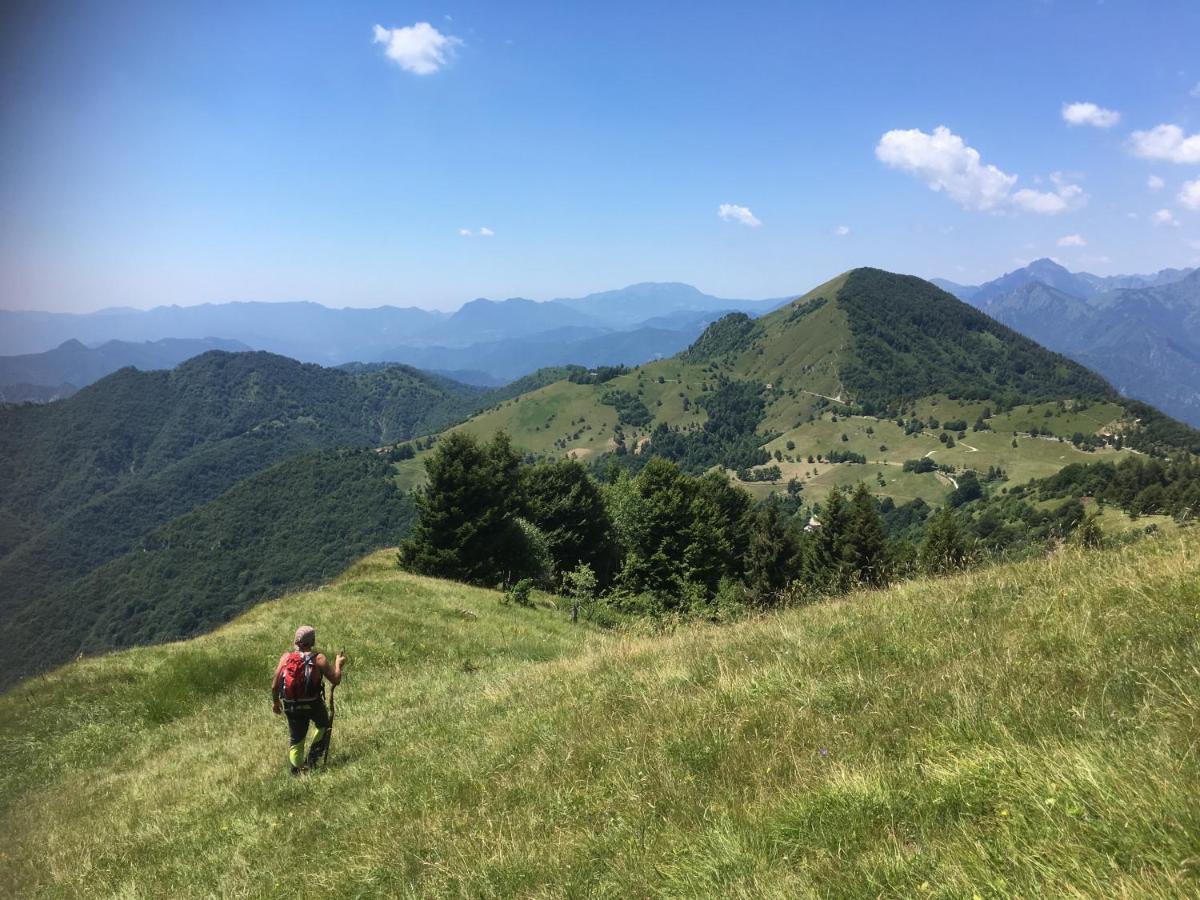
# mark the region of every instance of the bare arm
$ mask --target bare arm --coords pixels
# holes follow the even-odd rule
[[[273,712],[277,714],[282,712],[280,700],[282,689],[283,664],[288,654],[284,653],[281,657],[272,680],[271,688],[272,704]]]
[[[338,653],[333,667],[329,664],[328,660],[324,654],[319,654],[316,660],[316,663],[330,683],[335,686],[339,684],[342,678],[343,670],[347,662],[347,658],[344,654]]]

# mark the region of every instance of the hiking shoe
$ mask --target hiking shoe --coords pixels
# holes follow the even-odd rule
[[[290,766],[290,775],[294,777],[299,776],[302,770],[295,766]]]

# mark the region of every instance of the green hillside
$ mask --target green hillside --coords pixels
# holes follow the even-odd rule
[[[302,476],[295,492],[280,484],[266,504],[265,482],[227,500],[207,523],[239,521],[167,573],[197,568],[200,559],[220,556],[199,601],[192,578],[113,575],[147,568],[137,554],[163,543],[155,529],[190,531],[195,523],[185,518],[204,504],[216,502],[236,485],[278,463],[323,448],[375,446],[440,429],[466,416],[479,403],[480,391],[399,365],[355,374],[303,364],[271,354],[211,352],[166,371],[121,370],[65,400],[45,406],[0,408],[0,628],[38,635],[40,647],[52,646],[45,627],[81,604],[90,611],[100,602],[147,607],[199,607],[183,618],[198,622],[220,621],[245,606],[244,595],[257,592],[270,565],[254,557],[227,582],[217,578],[240,553],[228,549],[241,542],[244,553],[260,546],[261,530],[250,540],[235,540],[254,519],[253,508],[270,509],[295,529],[309,528],[308,534],[291,536],[298,544],[326,548],[338,539],[327,522],[312,519],[313,499]],[[275,589],[302,585],[332,559],[335,569],[366,548],[357,542],[364,534],[375,534],[371,547],[397,540],[394,532],[380,538],[370,504],[365,505],[362,528],[348,528],[347,551],[318,553],[311,561],[291,567],[296,576],[268,580]],[[339,522],[354,514],[352,508],[331,509],[337,491],[328,489],[318,506]],[[80,647],[69,641],[56,645],[44,664],[59,662]],[[67,630],[76,637],[88,629],[78,621]],[[148,629],[160,638],[189,633]],[[245,503],[236,498],[258,495],[259,503]]]
[[[737,313],[713,324],[686,353],[631,369],[581,373],[495,404],[458,428],[482,438],[502,429],[529,455],[597,460],[605,455],[665,455],[695,472],[717,464],[742,477],[756,494],[779,490],[793,478],[817,501],[834,485],[868,481],[878,493],[900,503],[918,497],[935,504],[952,488],[954,470],[1003,468],[1010,485],[1050,475],[1069,463],[1122,458],[1132,450],[1159,453],[1200,449],[1200,434],[1139,403],[1123,399],[1099,377],[1063,356],[1046,350],[920,278],[856,268],[756,321]],[[401,465],[398,483],[406,489],[422,482],[421,455]],[[944,470],[939,473],[905,473],[904,461],[930,455]],[[752,470],[778,464],[779,476],[762,481]],[[849,462],[836,457],[848,451],[855,455]]]
[[[409,530],[413,513],[411,500],[397,490],[387,461],[372,451],[334,450],[306,452],[241,480],[221,496],[143,535],[133,548],[69,584],[43,602],[22,606],[6,623],[6,636],[29,662],[21,668],[9,667],[0,673],[0,688],[28,674],[45,670],[76,655],[188,637],[217,626],[256,603],[302,586],[333,579],[353,560],[374,549],[392,543]]]
[[[0,696],[6,763],[0,770],[0,880],[9,896],[262,897],[330,892],[342,896],[1194,897],[1200,873],[1200,760],[1197,756],[1200,630],[1200,542],[1190,533],[1103,552],[1062,551],[1049,558],[847,597],[719,628],[697,626],[641,637],[571,625],[561,608],[504,606],[496,593],[402,574],[388,551],[367,558],[329,587],[259,606],[214,633],[190,641],[83,659]],[[351,653],[328,769],[297,780],[285,774],[285,728],[270,715],[266,685],[275,660],[300,620],[316,625],[322,646]]]

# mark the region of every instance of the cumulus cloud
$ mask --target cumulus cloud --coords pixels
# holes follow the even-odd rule
[[[1193,164],[1200,163],[1200,133],[1186,136],[1180,126],[1172,124],[1161,124],[1148,131],[1134,131],[1130,138],[1130,146],[1134,154],[1142,158],[1162,160],[1184,164]]]
[[[1087,242],[1085,238],[1078,234],[1070,234],[1062,237],[1058,239],[1057,244],[1060,247],[1083,247],[1087,246]]]
[[[1120,113],[1116,111],[1107,109],[1090,102],[1076,102],[1062,105],[1062,118],[1071,126],[1088,125],[1100,128],[1109,128],[1116,125],[1120,118]]]
[[[448,63],[455,49],[463,43],[459,38],[443,34],[427,22],[419,22],[411,26],[389,29],[375,24],[373,42],[384,44],[386,56],[408,72],[420,75],[428,75],[436,72]]]
[[[480,227],[477,232],[467,228],[458,228],[458,234],[463,237],[489,237],[494,236],[495,232],[491,229],[487,227]]]
[[[981,163],[980,153],[944,126],[937,126],[931,135],[916,129],[890,131],[884,134],[875,150],[877,158],[886,165],[908,173],[922,180],[932,190],[946,193],[964,208],[977,211],[1000,211],[1009,207],[1049,216],[1083,205],[1088,198],[1081,187],[1069,183],[1060,172],[1051,176],[1056,190],[1048,192],[1025,188],[1012,192],[1019,176],[1006,173],[993,165]]]
[[[1165,182],[1161,177],[1154,175],[1150,175],[1147,180],[1147,186],[1150,191],[1159,191],[1165,186]]]
[[[1179,223],[1170,210],[1165,208],[1157,211],[1152,215],[1152,220],[1155,225],[1178,227]]]
[[[1055,172],[1049,177],[1054,186],[1054,190],[1049,192],[1030,189],[1021,189],[1013,194],[1012,201],[1014,205],[1026,211],[1047,215],[1053,215],[1085,205],[1087,201],[1087,195],[1080,186],[1069,182],[1064,174]]]
[[[1179,203],[1184,207],[1190,210],[1196,211],[1200,211],[1200,178],[1183,184],[1180,192],[1177,198]]]
[[[851,231],[850,227],[846,225],[839,225],[833,231],[834,235],[841,237],[849,235]]]
[[[887,166],[909,173],[922,180],[932,190],[946,193],[964,208],[983,211],[996,209],[1006,201],[1017,176],[1007,174],[993,165],[983,165],[978,152],[944,126],[938,126],[931,135],[918,129],[894,130],[885,133],[875,149],[876,157]]]
[[[724,203],[719,206],[718,211],[719,217],[726,221],[738,223],[752,228],[761,226],[762,222],[753,214],[749,208],[733,204]]]

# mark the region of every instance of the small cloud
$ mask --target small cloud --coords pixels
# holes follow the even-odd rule
[[[427,22],[419,22],[411,26],[389,29],[375,24],[373,42],[384,44],[386,56],[408,72],[420,75],[428,75],[436,72],[448,63],[455,49],[463,43],[459,38],[443,34]]]
[[[1187,240],[1185,243],[1190,247],[1197,250],[1200,250],[1200,239],[1194,239],[1192,240]]]
[[[459,236],[465,237],[469,237],[473,236],[473,232],[469,229],[464,228],[460,228],[458,231]]]
[[[1106,109],[1090,102],[1077,102],[1068,104],[1064,103],[1062,107],[1062,118],[1071,126],[1088,125],[1100,128],[1109,128],[1117,124],[1120,119],[1120,113],[1113,110]]]
[[[1160,190],[1165,186],[1165,182],[1161,177],[1154,175],[1150,175],[1147,180],[1147,186],[1149,190],[1155,192]]]
[[[1129,212],[1126,214],[1129,219],[1134,220],[1139,219],[1139,214],[1135,212]]]
[[[1198,83],[1191,89],[1189,93],[1191,97],[1195,98],[1200,99],[1200,82],[1196,82]]]
[[[1180,223],[1175,218],[1172,212],[1168,209],[1163,208],[1153,214],[1152,219],[1155,225],[1178,227]]]
[[[1130,148],[1135,155],[1143,158],[1162,160],[1184,164],[1193,164],[1200,163],[1200,134],[1186,136],[1180,126],[1172,124],[1161,124],[1148,131],[1134,131],[1130,138]]]
[[[1052,178],[1056,186],[1055,191],[1047,192],[1030,189],[1022,189],[1014,193],[1011,198],[1014,205],[1026,211],[1044,215],[1055,215],[1085,205],[1087,201],[1087,194],[1077,185],[1066,183],[1055,174]]]
[[[458,234],[463,237],[492,237],[496,233],[491,229],[487,227],[480,227],[477,232],[467,228],[458,228]]]
[[[1057,244],[1060,247],[1083,247],[1087,246],[1087,240],[1078,234],[1070,234],[1062,237],[1058,239]]]
[[[850,227],[845,225],[839,225],[833,230],[833,234],[837,236],[842,237],[849,235],[851,231]]]
[[[762,222],[746,207],[728,203],[719,205],[718,214],[721,219],[754,228],[761,226]]]
[[[1182,206],[1190,210],[1196,211],[1200,211],[1200,178],[1183,184],[1177,199]]]
[[[875,150],[876,157],[887,166],[906,172],[922,180],[932,190],[945,193],[966,209],[981,211],[994,210],[1003,204],[1018,177],[1002,171],[995,166],[982,164],[979,152],[966,144],[964,140],[944,126],[937,126],[931,134],[915,129],[887,131],[881,138]]]

